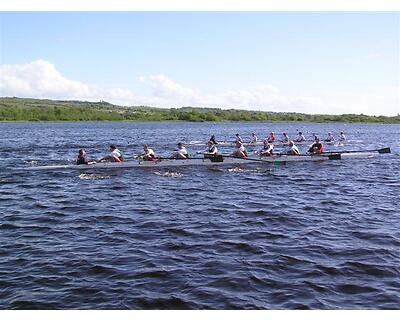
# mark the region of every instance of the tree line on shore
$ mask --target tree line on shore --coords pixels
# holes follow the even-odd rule
[[[199,122],[211,121],[212,122],[284,122],[316,122],[320,123],[333,122],[360,123],[400,123],[400,115],[390,117],[386,116],[369,116],[361,114],[326,115],[320,114],[311,114],[280,112],[270,112],[239,110],[233,109],[226,110],[215,108],[198,108],[194,107],[174,108],[165,109],[144,106],[126,107],[114,105],[104,101],[96,102],[51,100],[16,98],[0,98],[0,121],[176,121]]]

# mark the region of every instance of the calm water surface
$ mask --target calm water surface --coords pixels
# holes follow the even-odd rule
[[[213,133],[220,140],[232,140],[236,131],[248,140],[252,131],[263,137],[270,131],[280,133],[287,130],[292,137],[301,129],[309,138],[313,132],[326,136],[327,131],[345,131],[350,142],[344,146],[329,146],[331,150],[361,150],[390,146],[395,153],[400,153],[400,125],[390,125],[202,123],[67,123],[8,124],[2,123],[0,131],[0,309],[384,309],[400,307],[400,157],[395,154],[368,159],[310,163],[293,163],[279,166],[262,164],[213,168],[204,167],[148,168],[104,171],[12,172],[8,167],[68,163],[75,160],[79,148],[84,147],[90,158],[98,159],[107,153],[109,143],[116,143],[128,158],[140,151],[144,142],[151,144],[162,155],[170,155],[178,141],[197,143],[204,141]],[[202,145],[190,145],[192,152],[202,149]]]

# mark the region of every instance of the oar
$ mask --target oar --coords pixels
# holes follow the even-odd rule
[[[222,155],[223,157],[239,159],[242,159],[250,161],[255,161],[267,163],[270,163],[270,161],[265,160],[261,159],[251,158],[241,158],[228,155]],[[341,160],[341,155],[339,154],[334,154],[326,155],[320,154],[322,155],[317,155],[319,156],[328,157],[330,161],[331,160]],[[291,156],[295,157],[300,156],[312,157],[315,155],[300,155],[294,156],[296,155],[278,154],[273,154],[273,156],[280,156],[278,157],[285,156]],[[276,158],[273,159],[277,161],[281,160],[282,159]]]
[[[364,153],[377,152],[381,154],[390,153],[391,153],[391,151],[390,147],[386,147],[381,149],[367,150],[357,150],[341,151],[337,151],[325,152],[322,154],[334,154],[351,153]]]

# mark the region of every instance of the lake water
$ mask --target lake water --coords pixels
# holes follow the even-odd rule
[[[202,123],[0,123],[0,309],[398,309],[400,305],[400,129],[399,125],[319,124]],[[108,153],[108,145],[115,142],[128,159],[141,150],[143,143],[149,143],[161,155],[169,156],[178,141],[198,143],[187,147],[193,152],[202,149],[201,143],[214,133],[218,140],[233,140],[236,131],[248,140],[252,131],[263,137],[272,130],[278,133],[286,131],[293,137],[299,129],[309,137],[315,132],[325,137],[328,131],[346,133],[350,143],[343,146],[327,146],[328,150],[353,150],[372,149],[390,146],[395,153],[374,158],[312,163],[290,163],[281,166],[264,164],[211,168],[207,167],[149,168],[89,172],[70,171],[40,172],[13,172],[8,167],[70,163],[75,160],[79,148],[85,147],[89,158],[97,159]]]

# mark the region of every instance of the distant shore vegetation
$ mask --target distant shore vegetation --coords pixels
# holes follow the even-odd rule
[[[205,108],[193,107],[171,108],[167,109],[142,106],[138,106],[126,107],[114,105],[103,101],[97,102],[52,100],[17,98],[0,98],[0,121],[14,122],[19,121],[34,122],[39,121],[43,122],[50,121],[164,121],[211,122],[310,122],[323,123],[334,122],[357,123],[381,123],[396,124],[400,123],[400,115],[390,117],[388,116],[369,116],[361,114],[328,115],[318,114],[311,114],[280,112],[268,112],[231,109]]]

